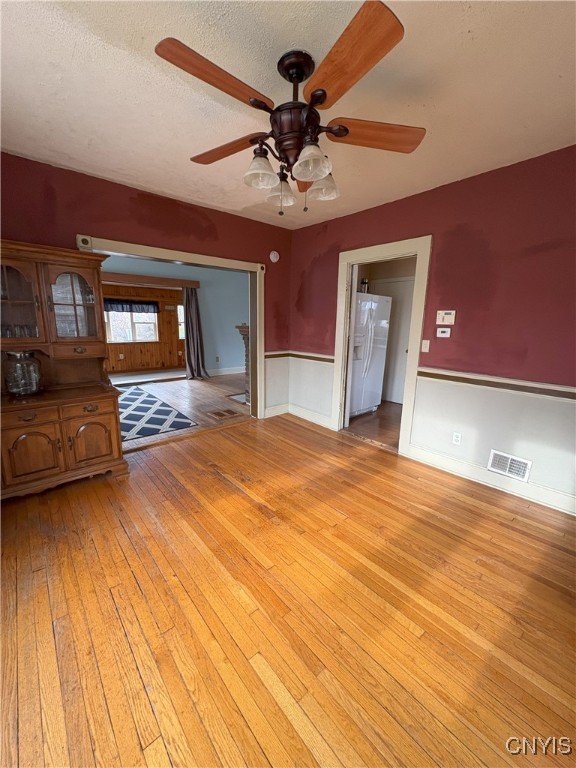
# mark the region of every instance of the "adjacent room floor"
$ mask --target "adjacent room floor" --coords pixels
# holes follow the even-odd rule
[[[196,422],[196,426],[155,436],[134,439],[123,442],[123,448],[125,452],[173,439],[180,439],[194,432],[204,429],[218,427],[224,424],[241,422],[250,419],[249,406],[232,398],[245,391],[245,377],[243,373],[191,380],[181,378],[174,380],[162,380],[152,381],[140,378],[136,381],[112,381],[117,386],[126,385],[137,385]]]
[[[126,479],[89,478],[35,496],[5,501],[2,512],[2,765],[11,766],[270,766],[396,766],[425,768],[568,765],[566,755],[512,754],[505,749],[508,738],[574,737],[574,518],[383,451],[372,445],[286,415],[261,421],[252,420],[128,454],[130,474]]]
[[[349,427],[343,430],[352,435],[377,444],[393,452],[398,452],[401,416],[402,416],[402,403],[383,402],[376,410],[350,418]]]

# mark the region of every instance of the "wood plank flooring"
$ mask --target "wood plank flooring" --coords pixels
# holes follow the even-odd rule
[[[380,445],[394,452],[398,452],[399,442],[400,426],[402,411],[402,404],[385,401],[375,411],[357,416],[350,419],[349,427],[345,431],[350,434]]]
[[[340,433],[333,433],[286,415],[263,421],[251,421],[129,454],[130,476],[124,480],[101,477],[79,481],[35,496],[7,501],[2,509],[2,766],[186,766],[335,766],[455,766],[569,766],[571,757],[558,753],[512,754],[505,749],[508,738],[574,738],[574,518],[412,462]]]

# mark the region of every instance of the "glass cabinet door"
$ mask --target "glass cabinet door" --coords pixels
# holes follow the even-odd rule
[[[90,270],[78,271],[60,271],[63,269],[50,268],[49,301],[49,308],[54,315],[53,332],[55,339],[61,341],[88,338],[98,338],[101,334],[99,308],[98,303],[100,299],[95,294],[95,282]]]
[[[1,322],[0,331],[4,346],[21,346],[25,343],[24,339],[33,339],[37,341],[44,341],[44,330],[41,313],[36,269],[34,265],[4,259],[0,271]]]

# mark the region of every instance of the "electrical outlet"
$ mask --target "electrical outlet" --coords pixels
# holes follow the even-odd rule
[[[217,363],[220,362],[220,357],[218,356],[217,355],[215,359]]]
[[[183,354],[183,353],[180,349],[178,352],[178,356],[180,356],[180,358]]]
[[[125,356],[123,353],[120,353],[119,356],[118,356],[120,360],[124,360]]]
[[[461,445],[462,436],[461,433],[457,432],[453,432],[452,440],[453,444],[457,445]]]

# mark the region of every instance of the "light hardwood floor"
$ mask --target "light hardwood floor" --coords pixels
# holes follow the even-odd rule
[[[345,435],[332,433],[287,415],[263,421],[250,421],[127,455],[132,474],[125,480],[93,478],[4,504],[2,514],[2,766],[265,766],[549,766],[569,766],[565,755],[509,755],[505,745],[509,737],[574,737],[574,518],[412,462]]]
[[[398,453],[400,428],[402,412],[402,404],[384,401],[375,411],[357,416],[350,419],[349,427],[345,431],[350,434],[375,443],[395,452]]]

